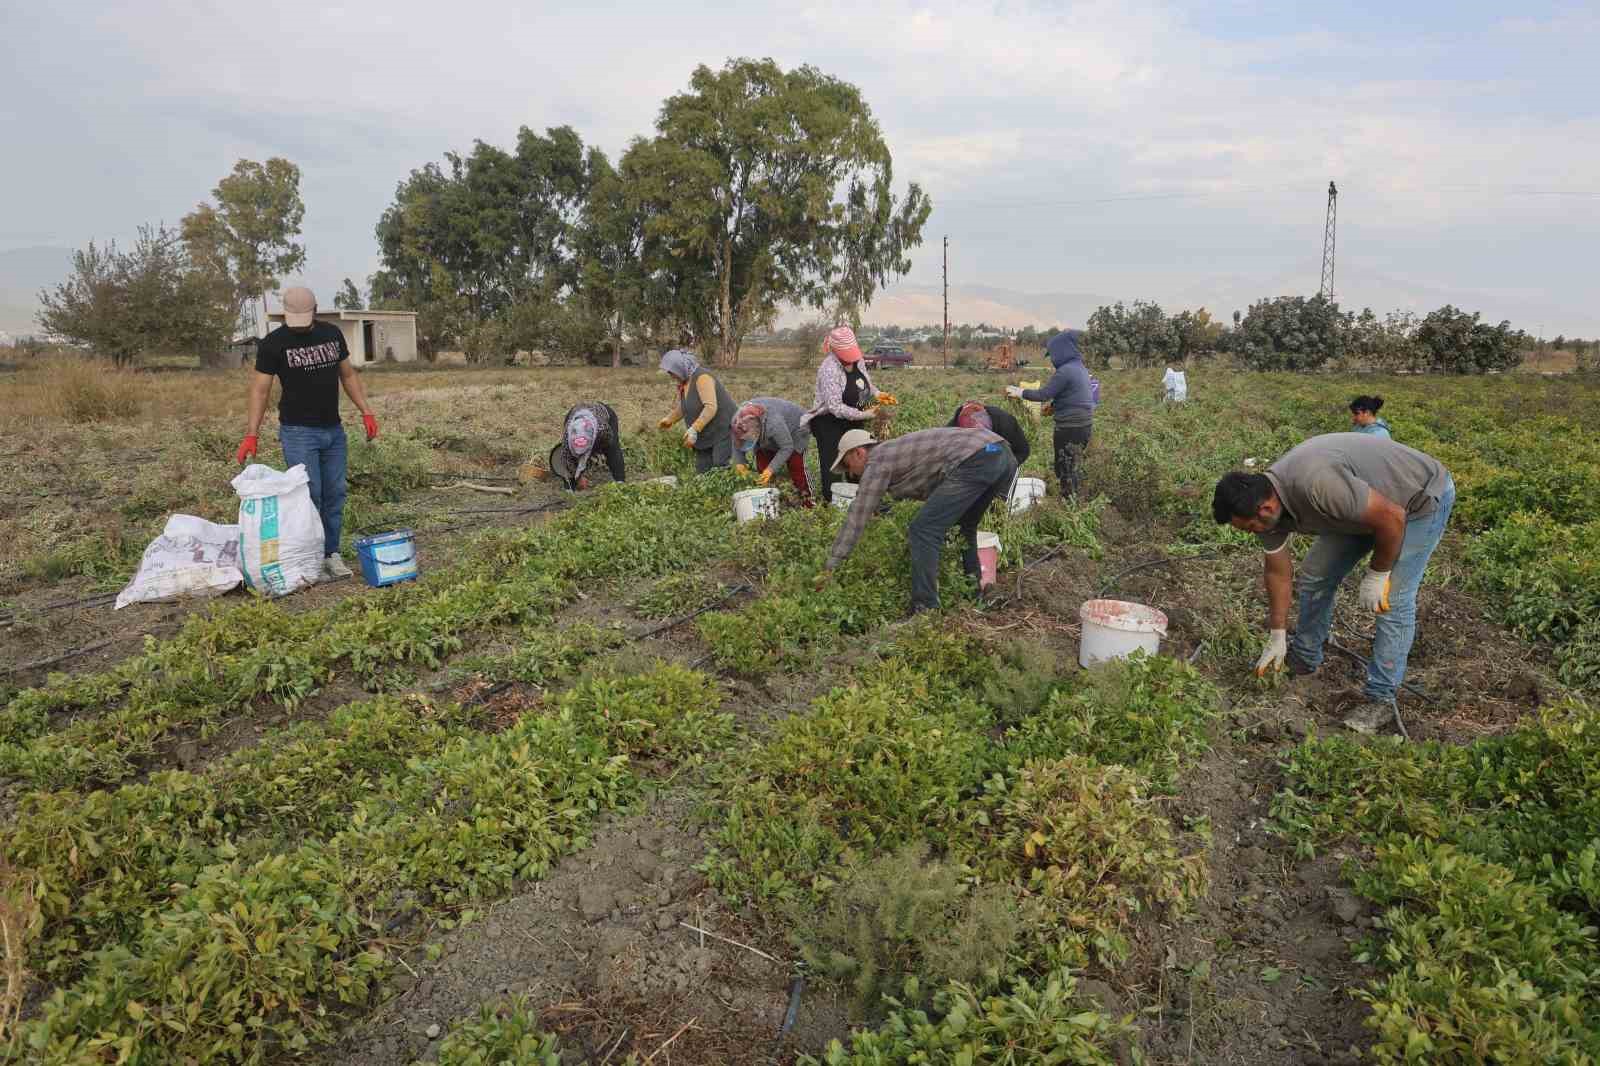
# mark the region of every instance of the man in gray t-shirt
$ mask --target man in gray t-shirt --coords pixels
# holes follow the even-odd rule
[[[1369,552],[1372,556],[1361,584],[1361,604],[1376,615],[1376,634],[1365,686],[1367,703],[1351,712],[1345,725],[1369,733],[1389,721],[1415,631],[1416,596],[1427,562],[1442,537],[1455,496],[1454,482],[1442,464],[1424,453],[1384,438],[1356,433],[1315,436],[1291,450],[1261,473],[1233,471],[1218,481],[1213,502],[1214,520],[1258,535],[1265,550],[1265,579],[1269,602],[1269,641],[1256,666],[1258,676],[1287,663],[1294,674],[1305,675],[1319,668],[1331,626],[1333,601],[1342,578]],[[1298,627],[1292,649],[1286,644],[1287,614],[1293,586],[1293,562],[1288,546],[1294,532],[1317,535],[1306,557],[1300,591]]]

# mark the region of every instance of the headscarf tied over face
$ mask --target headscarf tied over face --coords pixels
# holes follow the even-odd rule
[[[742,447],[747,442],[753,444],[759,441],[767,408],[760,404],[749,402],[741,406],[734,415],[731,427],[732,435],[736,444]]]
[[[573,414],[566,424],[565,431],[565,441],[567,449],[576,459],[583,459],[589,456],[595,445],[598,433],[598,420],[592,410],[582,409]]]
[[[988,413],[985,405],[980,401],[968,401],[961,406],[957,416],[957,423],[958,427],[970,429],[980,429],[993,432],[992,420]]]
[[[849,365],[858,362],[862,356],[855,334],[849,326],[841,325],[830,331],[826,336],[823,343],[823,351],[834,355],[841,364]]]
[[[699,362],[692,353],[683,349],[672,349],[663,355],[660,362],[660,369],[684,383],[688,382],[699,368]]]

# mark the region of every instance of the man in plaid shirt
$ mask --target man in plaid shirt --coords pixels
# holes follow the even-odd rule
[[[859,482],[859,489],[815,585],[820,590],[831,578],[832,571],[849,555],[884,495],[926,500],[907,532],[912,566],[912,612],[939,607],[938,572],[942,543],[950,527],[959,523],[964,539],[963,568],[973,578],[979,578],[976,535],[980,520],[994,498],[1008,488],[1018,465],[1003,437],[983,429],[937,428],[914,432],[886,442],[877,442],[863,430],[851,430],[842,436],[834,469],[846,471]]]

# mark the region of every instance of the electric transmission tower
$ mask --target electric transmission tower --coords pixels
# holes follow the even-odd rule
[[[1330,180],[1328,188],[1324,244],[1319,295],[1331,300],[1334,296],[1335,254],[1337,206],[1337,190],[1334,182]]]

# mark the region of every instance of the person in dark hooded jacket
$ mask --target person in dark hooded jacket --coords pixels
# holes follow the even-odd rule
[[[1006,394],[1013,398],[1053,405],[1054,415],[1054,452],[1055,470],[1063,495],[1077,495],[1081,484],[1080,467],[1082,456],[1090,441],[1095,400],[1078,342],[1082,335],[1081,330],[1065,330],[1055,335],[1047,344],[1047,353],[1055,372],[1041,388],[1025,390],[1016,385],[1006,386]]]

